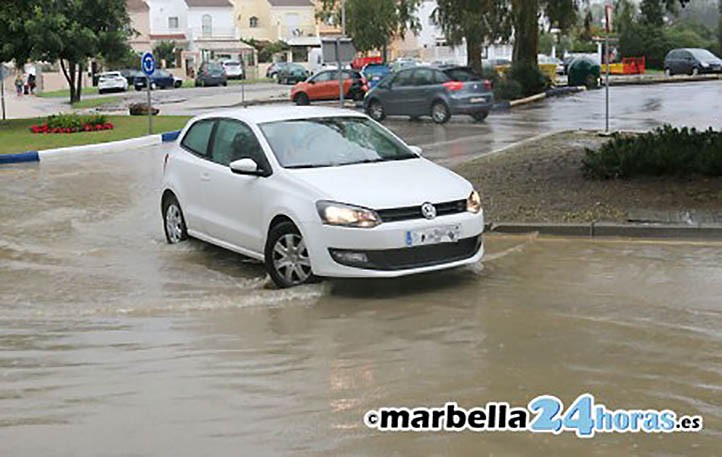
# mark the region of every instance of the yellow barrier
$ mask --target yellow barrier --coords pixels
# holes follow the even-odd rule
[[[552,63],[553,64],[539,64],[538,66],[541,72],[545,74],[552,82],[556,80],[557,75],[556,71],[557,69],[557,65]],[[509,69],[511,65],[504,65],[502,66],[495,66],[495,71],[502,77]]]
[[[619,75],[624,74],[624,64],[622,63],[614,63],[609,65],[609,70],[610,74],[617,74]],[[600,70],[602,75],[606,73],[606,64],[602,64]]]

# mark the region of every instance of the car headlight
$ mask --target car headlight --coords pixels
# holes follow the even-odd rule
[[[482,208],[481,198],[477,191],[473,190],[467,199],[467,211],[475,214],[480,212]]]
[[[375,211],[369,209],[351,205],[327,201],[319,201],[316,205],[319,215],[324,224],[341,226],[365,228],[371,228],[376,226],[382,222]]]
[[[707,68],[705,67],[709,67],[709,63],[705,62],[703,62],[702,61],[701,66]]]

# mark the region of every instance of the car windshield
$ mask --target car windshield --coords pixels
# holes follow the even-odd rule
[[[286,168],[307,168],[326,167],[375,162],[412,159],[419,157],[383,128],[366,118],[352,117],[334,117],[280,121],[260,124],[261,129],[279,163]]]
[[[703,61],[712,60],[717,60],[717,57],[709,51],[705,49],[690,49],[692,50],[688,50],[693,54],[693,56],[699,60]]]

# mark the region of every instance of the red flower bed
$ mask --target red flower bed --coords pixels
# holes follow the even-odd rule
[[[102,124],[87,124],[83,127],[79,128],[75,127],[68,127],[64,128],[58,127],[54,128],[50,128],[47,123],[43,124],[33,125],[30,127],[31,133],[43,133],[47,134],[52,133],[66,133],[87,132],[113,129],[114,125],[109,122]]]

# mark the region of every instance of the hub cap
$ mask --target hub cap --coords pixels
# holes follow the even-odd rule
[[[440,103],[434,105],[432,115],[435,121],[439,122],[444,120],[446,117],[446,110],[445,106]]]
[[[301,236],[297,234],[286,234],[277,240],[273,249],[273,264],[276,271],[290,284],[300,284],[306,281],[311,275],[311,267],[306,246]]]
[[[183,222],[180,210],[176,204],[170,204],[167,209],[166,214],[166,230],[169,240],[173,243],[177,243],[182,240],[183,230]]]
[[[380,103],[378,102],[374,102],[371,106],[371,114],[374,119],[379,119],[383,114],[383,109]]]

